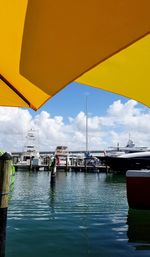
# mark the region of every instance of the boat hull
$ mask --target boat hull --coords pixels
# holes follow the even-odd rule
[[[148,158],[130,158],[112,157],[106,157],[105,160],[105,164],[109,166],[111,170],[116,171],[123,173],[124,173],[128,170],[132,170],[132,169],[136,170],[145,169],[150,169],[150,157]]]
[[[150,211],[150,170],[138,170],[140,171],[132,170],[128,170],[126,174],[127,195],[128,204],[130,208],[135,209],[149,209]]]

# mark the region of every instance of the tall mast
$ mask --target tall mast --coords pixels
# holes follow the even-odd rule
[[[86,111],[85,109],[86,115],[86,154],[88,151],[88,98],[86,94]]]

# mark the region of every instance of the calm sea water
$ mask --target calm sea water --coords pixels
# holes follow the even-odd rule
[[[34,173],[18,171],[16,175],[15,187],[9,204],[7,232],[6,257],[51,257],[82,257],[86,256],[97,257],[111,257],[142,256],[140,257],[150,256],[150,212],[128,212],[128,207],[126,197],[126,186],[124,177],[101,174],[66,172],[57,172],[56,184],[50,185],[50,174],[46,172],[38,172]]]

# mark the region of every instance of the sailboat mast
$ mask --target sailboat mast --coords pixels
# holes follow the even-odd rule
[[[88,98],[86,94],[86,154],[88,151]]]

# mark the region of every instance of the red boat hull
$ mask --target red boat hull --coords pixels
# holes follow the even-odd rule
[[[129,207],[133,209],[150,209],[150,171],[148,170],[141,170],[137,171],[128,171],[126,175],[127,183],[127,196]]]

